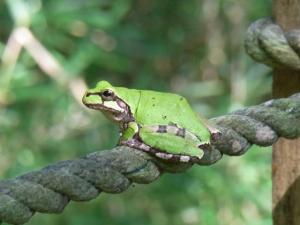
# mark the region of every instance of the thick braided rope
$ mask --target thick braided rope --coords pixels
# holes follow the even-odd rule
[[[151,157],[145,153],[137,150],[126,147],[117,147],[116,149],[97,152],[90,154],[83,158],[56,163],[38,171],[31,172],[16,178],[7,180],[0,181],[0,220],[13,224],[22,224],[26,222],[33,216],[34,212],[51,213],[61,213],[70,200],[77,201],[87,201],[97,197],[100,192],[115,193],[119,193],[124,191],[129,187],[132,182],[145,184],[152,182],[158,178],[163,171],[168,172],[180,172],[192,166],[191,164],[172,164],[161,161]],[[221,130],[222,134],[220,138],[213,144],[212,150],[206,152],[200,165],[210,165],[221,159],[222,154],[235,155],[240,155],[246,152],[253,143],[262,146],[268,146],[273,144],[279,137],[284,137],[293,139],[300,136],[300,92],[288,98],[272,100],[260,105],[246,108],[239,110],[227,115],[211,119],[210,121]]]
[[[251,24],[247,31],[245,40],[245,44],[246,52],[255,60],[262,63],[274,68],[282,68],[280,67],[289,68],[295,70],[300,70],[300,30],[291,30],[287,32],[284,32],[281,27],[273,23],[270,18],[265,18],[256,21]]]

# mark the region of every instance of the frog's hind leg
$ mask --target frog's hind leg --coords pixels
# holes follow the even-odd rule
[[[145,131],[149,133],[158,133],[162,134],[167,133],[165,134],[173,135],[179,137],[192,144],[199,147],[208,145],[210,143],[202,141],[200,137],[189,131],[184,128],[182,128],[178,127],[175,123],[171,123],[168,125],[158,125],[144,126],[141,131]]]
[[[204,144],[196,135],[189,131],[183,128],[178,127],[174,125],[153,125],[149,126],[143,126],[139,131],[139,137],[141,141],[157,151],[155,155],[161,158],[165,157],[166,158],[170,157],[179,159],[176,161],[188,162],[196,158],[201,159],[204,153],[203,149],[197,146]]]

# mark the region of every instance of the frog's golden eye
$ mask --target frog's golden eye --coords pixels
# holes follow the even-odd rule
[[[101,92],[101,96],[103,100],[112,100],[114,97],[114,92],[113,91],[108,89],[109,90],[103,90],[105,91]]]

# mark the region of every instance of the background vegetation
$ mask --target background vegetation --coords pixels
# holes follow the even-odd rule
[[[269,69],[252,61],[243,51],[243,37],[248,24],[258,18],[270,15],[271,1],[249,0],[192,0],[188,1],[176,0],[155,1],[145,0],[8,0],[0,2],[0,49],[1,57],[0,80],[0,174],[2,179],[16,176],[28,171],[40,168],[54,162],[79,157],[93,151],[114,147],[118,137],[118,128],[104,118],[101,114],[85,110],[79,99],[85,88],[85,83],[92,87],[99,80],[105,79],[116,85],[146,89],[177,92],[187,97],[195,109],[207,117],[217,116],[245,105],[254,104],[270,98],[271,88],[271,77]],[[153,184],[147,185],[135,185],[126,192],[120,195],[101,194],[99,198],[87,203],[71,203],[62,215],[46,215],[38,214],[28,223],[34,225],[85,224],[94,225],[99,224],[122,225],[133,224],[156,225],[194,225],[198,224],[209,225],[262,225],[271,224],[271,190],[270,167],[271,150],[253,147],[244,157],[224,157],[218,164],[208,167],[195,166],[185,174],[166,174]]]

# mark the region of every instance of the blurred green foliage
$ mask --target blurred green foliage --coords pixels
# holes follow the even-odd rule
[[[177,92],[187,97],[197,111],[208,117],[216,116],[246,105],[258,103],[270,97],[271,83],[270,69],[254,62],[243,52],[243,37],[246,29],[250,22],[260,17],[270,15],[271,1],[248,0],[207,0],[195,1],[168,0],[162,1],[138,0],[0,0],[0,52],[3,56],[0,71],[0,170],[2,178],[13,177],[31,170],[40,168],[54,162],[78,157],[93,151],[113,147],[118,140],[118,129],[98,113],[84,110],[81,104],[76,101],[68,86],[59,82],[37,65],[45,60],[43,56],[33,59],[29,50],[23,49],[16,61],[5,59],[7,41],[16,27],[21,26],[27,27],[53,57],[57,59],[66,74],[57,73],[58,78],[63,76],[67,83],[80,78],[92,86],[99,80],[106,79],[116,85],[146,89]],[[243,157],[225,157],[215,165],[208,167],[195,166],[185,173],[173,175],[165,174],[155,183],[148,185],[136,185],[120,195],[101,194],[99,198],[87,203],[71,203],[61,215],[48,215],[36,214],[28,224],[58,225],[63,224],[112,224],[124,225],[131,224],[166,225],[170,224],[211,225],[264,225],[271,224],[271,206],[270,149],[254,147]]]

